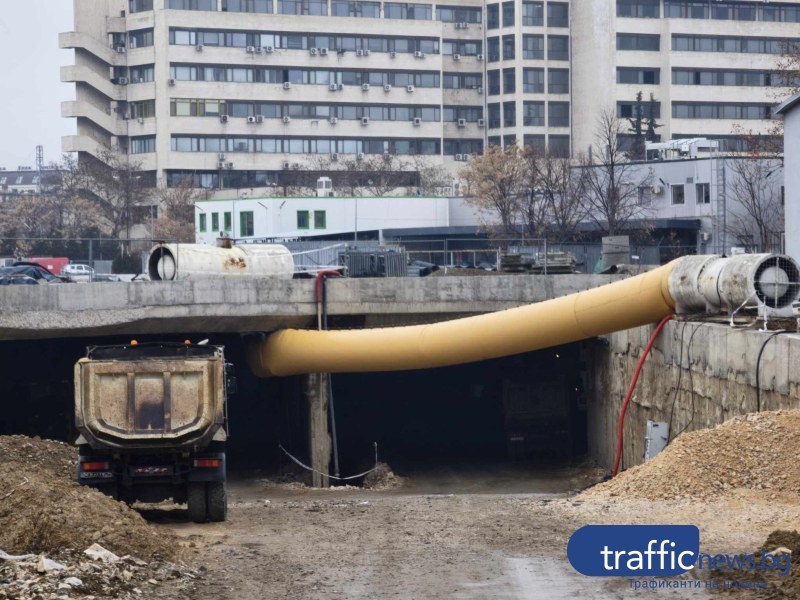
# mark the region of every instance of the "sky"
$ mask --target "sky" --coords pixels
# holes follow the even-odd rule
[[[61,136],[73,134],[75,129],[74,119],[63,119],[60,115],[61,101],[74,99],[74,85],[60,82],[60,66],[73,63],[72,50],[60,50],[58,46],[58,33],[73,30],[72,11],[72,0],[24,0],[4,3],[0,24],[0,114],[4,115],[4,121],[0,126],[0,166],[12,170],[21,165],[35,167],[35,147],[40,144],[44,146],[45,163],[59,160],[61,153]]]

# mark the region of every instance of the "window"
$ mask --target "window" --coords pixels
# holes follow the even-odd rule
[[[684,188],[684,184],[672,184],[671,187],[671,203],[674,205],[681,205],[685,204]]]
[[[523,71],[523,91],[527,93],[545,93],[545,83],[544,68],[525,68]]]
[[[153,0],[129,0],[129,12],[134,13],[148,11],[153,11]]]
[[[390,3],[388,2],[384,4],[384,18],[389,19],[424,20],[430,20],[432,16],[432,8],[430,4],[418,4]]]
[[[541,60],[544,59],[544,35],[523,35],[523,59],[537,59]]]
[[[314,229],[326,229],[326,211],[316,210],[318,211],[314,211]]]
[[[240,219],[240,237],[250,237],[254,236],[254,215],[253,211],[244,211],[239,213]]]
[[[488,90],[488,95],[498,95],[501,93],[500,84],[500,70],[491,70],[487,72]]]
[[[166,4],[167,4],[166,8],[173,9],[204,11],[216,11],[216,0],[167,0]]]
[[[154,42],[153,33],[153,28],[146,29],[128,32],[128,44],[129,48],[133,49],[153,46]]]
[[[481,24],[481,9],[476,7],[464,7],[444,6],[438,5],[436,9],[437,20],[444,22],[463,22]]]
[[[529,147],[537,154],[544,154],[546,151],[546,140],[544,135],[524,135],[524,146]]]
[[[380,18],[380,2],[355,1],[349,0],[333,0],[331,4],[331,16],[364,18]]]
[[[327,0],[278,0],[278,14],[302,15],[323,16],[328,15],[327,8]]]
[[[512,33],[512,35],[504,35],[502,39],[503,49],[503,60],[511,60],[515,58],[515,37]]]
[[[560,36],[548,35],[547,40],[548,51],[547,60],[569,60],[569,40],[568,36]]]
[[[515,92],[515,68],[508,68],[503,70],[503,93],[508,94]]]
[[[544,2],[523,2],[523,26],[544,26]]]
[[[500,37],[488,37],[487,40],[487,52],[488,56],[487,59],[489,62],[496,62],[500,60]]]
[[[503,2],[502,7],[502,23],[503,27],[510,27],[514,25],[515,18],[514,1]]]
[[[617,67],[617,83],[622,84],[633,84],[656,85],[660,83],[660,69],[656,68],[649,69],[644,68]]]
[[[548,74],[548,93],[554,94],[558,93],[562,93],[564,94],[569,93],[569,70],[565,69],[548,69],[547,76]]]
[[[678,51],[709,52],[749,53],[758,54],[783,54],[787,43],[797,46],[799,40],[795,39],[746,37],[716,36],[699,36],[674,34],[672,38],[672,49]]]
[[[672,76],[672,84],[685,85],[745,86],[751,87],[786,86],[786,77],[776,73],[752,70],[711,70],[689,69],[673,69]]]
[[[155,135],[151,136],[131,137],[130,140],[130,154],[139,154],[155,152]]]
[[[516,113],[515,102],[503,102],[503,125],[506,127],[512,127],[516,125]]]
[[[618,17],[651,18],[660,18],[660,0],[616,0],[617,14]]]
[[[705,19],[709,18],[709,2],[705,0],[665,0],[665,17],[672,18]]]
[[[651,102],[648,100],[643,100],[641,104],[642,116],[647,119],[652,118],[660,119],[661,115],[661,102]],[[617,117],[624,119],[634,118],[636,115],[637,102],[633,101],[619,101],[617,104]]]
[[[130,116],[132,119],[145,118],[151,118],[155,116],[155,100],[144,100],[146,101],[133,102],[129,103],[130,111]]]
[[[487,29],[496,29],[500,27],[500,8],[499,4],[493,4],[486,7],[487,23]]]
[[[555,2],[549,1],[547,5],[547,27],[554,27],[565,28],[569,26],[569,11],[568,4],[559,2]]]
[[[696,204],[710,204],[711,200],[710,195],[710,183],[697,183],[696,186]]]
[[[222,11],[230,12],[253,13],[273,13],[273,7],[272,0],[222,0]]]
[[[550,135],[548,141],[548,153],[553,156],[558,157],[565,158],[570,156],[570,137],[567,135]]]
[[[139,66],[131,67],[129,73],[129,83],[139,83],[152,82],[154,79],[154,65],[141,65]]]
[[[198,226],[199,232],[203,233],[207,231],[207,215],[204,213],[200,213],[199,216],[199,222]]]
[[[717,119],[740,120],[765,120],[771,118],[772,105],[759,103],[747,104],[743,103],[683,102],[672,102],[672,118],[693,119]]]
[[[500,128],[500,112],[501,112],[499,103],[491,103],[487,105],[488,111],[488,128]]]
[[[219,213],[215,212],[211,214],[211,228],[212,232],[219,232]]]
[[[230,233],[232,229],[232,212],[223,212],[223,219],[224,231]]]
[[[296,215],[297,223],[297,229],[310,229],[309,218],[309,211],[297,211]]]
[[[545,106],[544,102],[531,102],[527,101],[523,103],[523,126],[536,126],[545,127]]]
[[[565,102],[550,102],[548,105],[548,127],[569,127],[569,103]]]
[[[617,42],[617,50],[648,51],[659,51],[660,47],[660,36],[656,34],[640,34],[618,33],[616,38]]]

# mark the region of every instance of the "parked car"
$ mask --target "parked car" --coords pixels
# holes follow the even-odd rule
[[[67,277],[73,281],[92,281],[94,277],[94,269],[87,265],[78,263],[72,263],[64,266],[61,270],[61,275]]]
[[[0,267],[0,285],[30,285],[56,283],[60,283],[68,280],[52,274],[49,270],[39,264],[24,262],[16,262],[11,266]]]

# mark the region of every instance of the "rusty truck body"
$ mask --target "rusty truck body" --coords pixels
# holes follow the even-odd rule
[[[227,395],[235,391],[236,380],[220,346],[168,343],[132,344],[127,345],[91,346],[75,366],[75,425],[80,434],[76,442],[79,448],[78,481],[125,501],[157,502],[171,498],[178,503],[187,503],[190,518],[195,522],[225,520],[227,512],[225,485],[226,474],[225,443],[227,439]]]

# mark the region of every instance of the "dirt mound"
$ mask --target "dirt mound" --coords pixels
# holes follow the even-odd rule
[[[363,482],[363,487],[367,489],[378,490],[382,490],[391,489],[402,485],[402,479],[394,474],[389,465],[380,461],[376,466],[375,470],[366,475]]]
[[[714,428],[687,433],[679,436],[660,454],[645,464],[631,468],[612,480],[598,485],[583,493],[589,495],[600,494],[637,497],[653,500],[681,498],[711,498],[741,489],[764,490],[768,493],[785,493],[800,494],[800,462],[796,458],[800,450],[800,411],[786,411],[754,413],[737,417]]]
[[[173,537],[152,527],[136,512],[125,505],[93,489],[79,486],[74,480],[77,451],[64,443],[21,436],[0,436],[0,456],[4,457],[0,465],[0,549],[10,553],[42,553],[68,549],[82,551],[95,542],[120,555],[132,555],[142,559],[149,559],[157,555],[164,558],[174,558],[177,552],[177,543]]]

